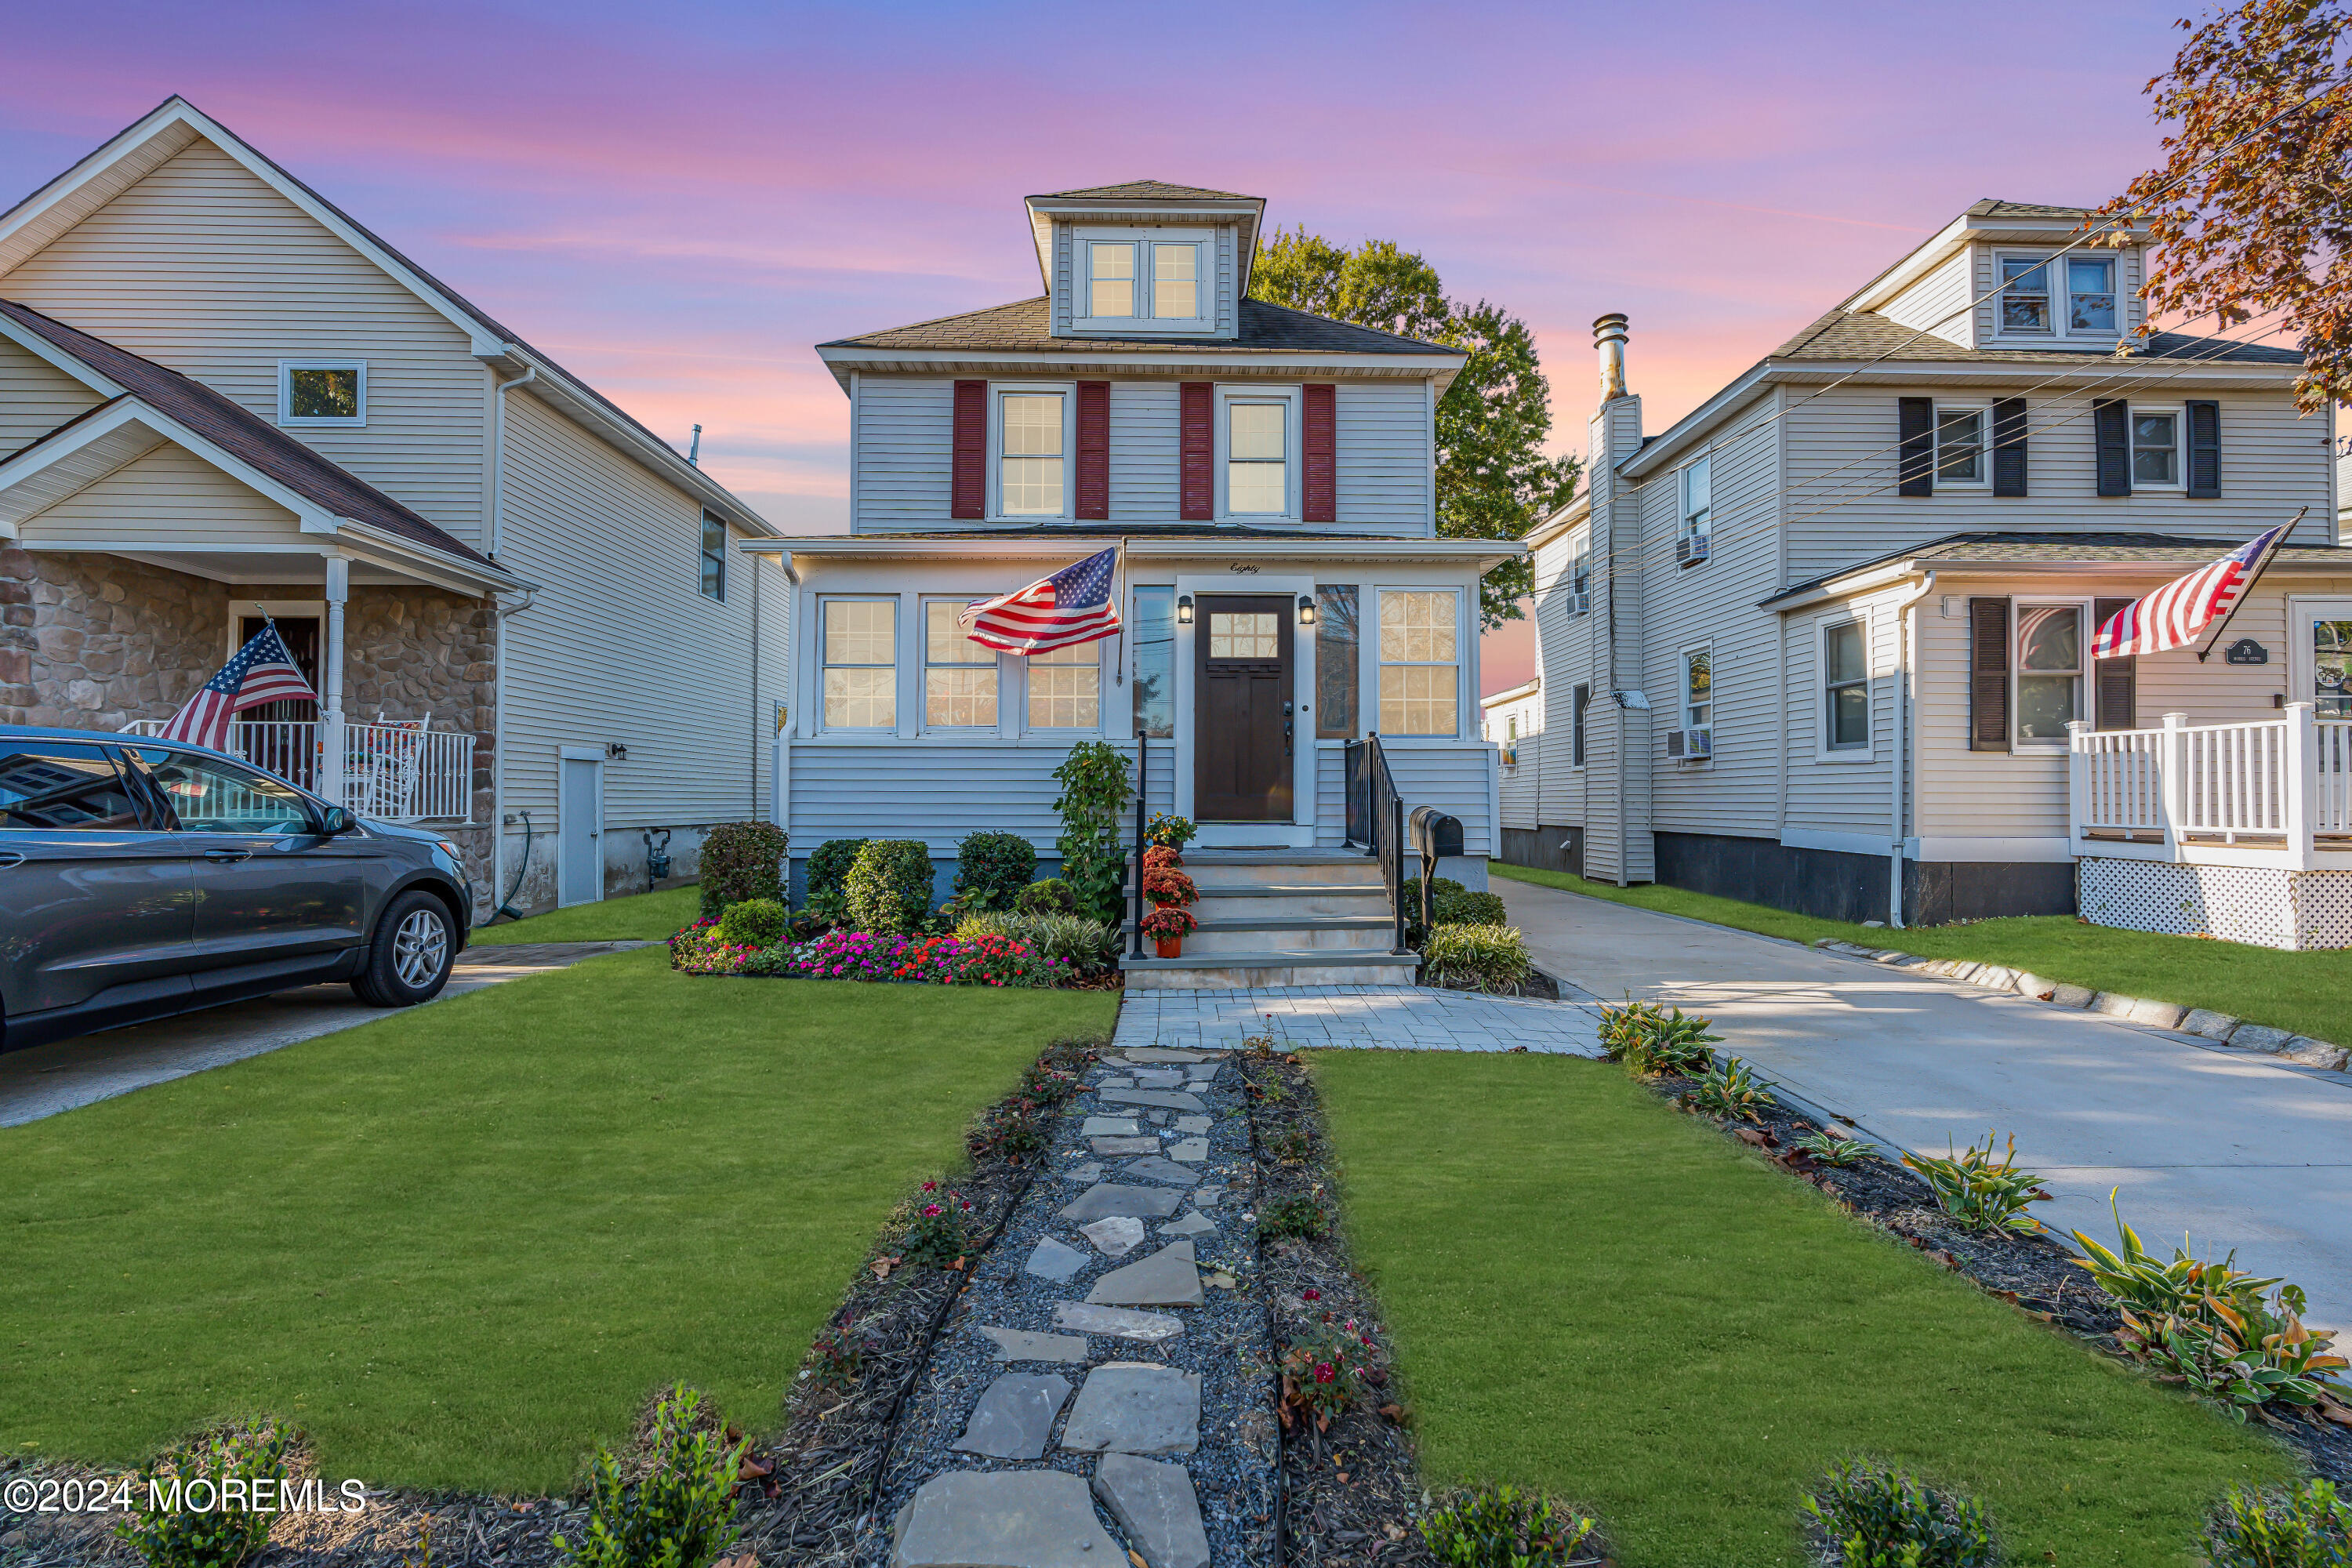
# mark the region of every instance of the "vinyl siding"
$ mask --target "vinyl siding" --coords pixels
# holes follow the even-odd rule
[[[1574,555],[1591,532],[1580,527],[1538,548],[1532,566],[1542,714],[1532,740],[1522,740],[1522,756],[1536,752],[1535,771],[1538,783],[1533,810],[1538,826],[1584,826],[1588,768],[1575,766],[1573,750],[1574,688],[1588,683],[1598,700],[1587,711],[1588,728],[1598,726],[1613,709],[1600,646],[1606,620],[1598,610],[1571,616],[1567,609]],[[1594,605],[1601,603],[1596,587]]]
[[[1063,826],[1055,805],[1061,792],[1053,772],[1066,759],[1070,747],[1060,741],[1026,742],[840,742],[801,739],[791,745],[790,833],[795,856],[804,857],[828,839],[856,837],[910,838],[926,843],[935,857],[951,859],[964,837],[982,830],[1024,836],[1045,857],[1052,857]],[[1146,811],[1169,809],[1172,800],[1173,747],[1155,740],[1149,752]],[[1122,815],[1122,837],[1131,834],[1132,801]],[[1132,762],[1132,742],[1117,742]]]
[[[1431,489],[1432,432],[1427,387],[1423,383],[1340,383],[1334,388],[1338,528],[1349,531],[1427,538],[1434,531]]]
[[[1113,521],[1163,522],[1179,518],[1181,455],[1178,382],[1113,382],[1110,388],[1109,453],[1110,518]]]
[[[1964,247],[1889,301],[1882,313],[1905,327],[1933,333],[1936,337],[1967,347],[1970,342],[1973,264],[1969,247]]]
[[[1,293],[208,384],[266,419],[277,418],[278,360],[349,357],[367,362],[367,424],[364,428],[299,427],[298,438],[469,543],[477,543],[485,504],[488,374],[469,353],[467,334],[209,142],[196,141],[0,279]]]
[[[0,458],[6,458],[103,401],[91,389],[12,342],[0,340]]]
[[[1496,748],[1484,742],[1458,742],[1436,746],[1399,742],[1383,744],[1398,792],[1408,812],[1420,805],[1431,805],[1459,818],[1464,827],[1464,853],[1471,858],[1492,856],[1499,852],[1491,807],[1495,775],[1499,767]],[[1339,806],[1344,826],[1344,795]]]
[[[2221,497],[2191,500],[2177,490],[2140,489],[2129,497],[2097,497],[2089,394],[2047,392],[2029,397],[2029,496],[1993,499],[1989,489],[1943,486],[1930,498],[1895,496],[1897,397],[1915,389],[1848,386],[1808,398],[1790,398],[1787,582],[1802,582],[1846,565],[1956,532],[1998,530],[2158,532],[2240,542],[2310,507],[2294,542],[2331,543],[2329,427],[2325,416],[2298,417],[2288,392],[2214,392],[2221,417]],[[2177,384],[2147,392],[2115,390],[2144,406],[2180,407],[2184,394]],[[1932,389],[1940,401],[1989,405],[2002,390],[1985,385]]]
[[[301,534],[296,516],[180,447],[163,445],[23,523],[20,537],[27,546],[63,542],[110,542],[152,546],[157,541],[189,549],[262,546],[315,554],[325,536]]]
[[[766,815],[767,798],[754,775],[754,753],[767,749],[763,720],[752,710],[751,571],[743,556],[730,553],[727,602],[710,601],[698,592],[699,506],[523,393],[509,395],[506,562],[519,575],[541,584],[532,605],[501,623],[505,665],[504,810],[531,809],[543,832],[555,821],[559,747],[621,742],[630,754],[604,765],[607,830],[734,820]],[[784,644],[789,598],[772,578],[761,596],[761,641],[772,650]],[[761,690],[783,695],[781,659],[761,671]]]
[[[1858,835],[1876,839],[1883,847],[1892,845],[1892,768],[1900,623],[1895,594],[1880,595],[1825,610],[1786,617],[1780,628],[1785,640],[1788,678],[1785,736],[1787,753],[1786,835],[1825,833]],[[1871,746],[1867,754],[1846,754],[1823,762],[1826,700],[1821,649],[1823,626],[1849,619],[1864,620],[1869,679]]]
[[[857,489],[853,510],[853,531],[900,531],[969,528],[950,519],[953,379],[860,375],[856,407],[856,468]]]

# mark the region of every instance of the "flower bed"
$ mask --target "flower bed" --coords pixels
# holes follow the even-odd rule
[[[673,968],[688,974],[838,980],[885,983],[988,985],[1001,987],[1050,987],[1072,984],[1076,978],[1076,969],[1065,960],[1045,957],[1029,946],[1003,936],[905,936],[843,931],[828,931],[808,942],[763,947],[730,943],[720,936],[715,921],[702,921],[676,932],[669,942]]]

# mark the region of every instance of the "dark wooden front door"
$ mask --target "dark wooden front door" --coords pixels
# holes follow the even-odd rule
[[[1286,596],[1201,595],[1196,636],[1194,815],[1202,821],[1289,822],[1293,817],[1293,700],[1291,600]]]

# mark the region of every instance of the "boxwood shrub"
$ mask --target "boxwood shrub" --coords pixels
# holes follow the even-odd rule
[[[783,829],[769,822],[747,821],[717,825],[707,831],[700,849],[699,898],[701,913],[706,917],[720,916],[731,904],[751,900],[782,900],[784,896],[782,866],[790,843]]]
[[[806,867],[806,891],[812,898],[820,892],[841,890],[858,853],[870,841],[861,838],[825,840],[812,855]]]
[[[934,871],[927,845],[911,840],[868,840],[858,849],[844,885],[851,922],[856,930],[875,934],[908,934],[917,930],[929,910]]]
[[[1034,846],[1025,837],[1004,832],[981,831],[966,836],[959,845],[957,871],[952,890],[971,910],[1012,909],[1014,900],[1034,877],[1037,858]]]
[[[729,906],[717,929],[721,940],[730,945],[769,947],[782,940],[788,928],[788,914],[782,903],[778,900],[763,898],[739,901]]]
[[[1431,881],[1432,924],[1438,925],[1474,925],[1500,926],[1507,924],[1507,913],[1501,897],[1491,892],[1473,892],[1456,879],[1438,876]],[[1417,877],[1405,879],[1400,889],[1407,923],[1408,943],[1418,948],[1427,934],[1421,923],[1421,879]]]

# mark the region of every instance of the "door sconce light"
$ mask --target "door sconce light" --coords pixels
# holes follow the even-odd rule
[[[1310,595],[1301,594],[1297,600],[1297,621],[1300,626],[1311,626],[1317,624],[1317,611],[1315,598]]]
[[[1176,620],[1178,625],[1189,626],[1193,624],[1193,600],[1191,595],[1182,595],[1177,599]]]
[[[607,758],[614,761],[626,761],[628,754],[626,744],[615,742],[607,743],[606,752]]]

